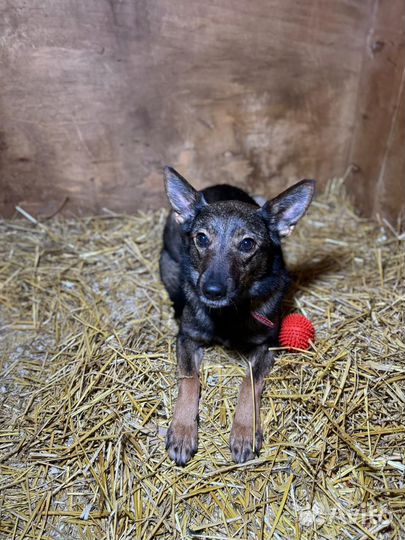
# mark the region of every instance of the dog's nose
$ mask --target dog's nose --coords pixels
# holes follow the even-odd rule
[[[226,294],[226,285],[219,282],[218,282],[208,281],[210,282],[205,283],[203,287],[203,292],[206,297],[211,300],[218,300],[223,298]]]

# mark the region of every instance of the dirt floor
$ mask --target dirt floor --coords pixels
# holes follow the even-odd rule
[[[199,452],[185,468],[176,467],[165,455],[164,440],[176,396],[174,339],[176,327],[169,301],[158,277],[158,258],[165,211],[132,216],[109,215],[85,220],[52,220],[38,224],[25,219],[0,223],[0,512],[0,539],[105,540],[177,538],[232,539],[405,539],[405,455],[404,235],[355,216],[338,180],[317,201],[284,247],[295,279],[287,307],[310,317],[318,331],[314,348],[304,353],[280,351],[264,392],[262,414],[265,437],[260,458],[239,466],[231,461],[228,440],[239,384],[244,373],[243,358],[219,348],[209,350],[203,363]]]

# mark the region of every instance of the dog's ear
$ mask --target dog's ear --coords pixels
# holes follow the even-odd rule
[[[194,219],[196,214],[206,203],[203,195],[192,187],[176,170],[171,167],[165,167],[164,171],[166,191],[171,206],[175,213],[175,217],[179,224]]]
[[[276,229],[280,237],[289,236],[297,223],[303,216],[311,203],[315,189],[316,180],[309,180],[305,179],[292,186],[273,199],[265,203],[258,211],[270,225],[272,229]]]

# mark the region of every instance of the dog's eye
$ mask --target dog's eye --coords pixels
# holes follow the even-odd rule
[[[254,240],[250,238],[246,238],[242,240],[239,245],[239,250],[246,253],[250,252],[254,249],[255,245],[256,245]]]
[[[195,237],[195,242],[198,247],[203,248],[208,247],[209,243],[209,239],[207,235],[203,233],[197,233],[197,235]]]

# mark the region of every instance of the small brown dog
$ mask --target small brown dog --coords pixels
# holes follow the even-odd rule
[[[205,346],[216,343],[237,349],[247,355],[252,370],[254,394],[249,372],[243,380],[231,432],[230,447],[234,461],[242,463],[259,454],[262,442],[262,432],[260,422],[260,400],[265,378],[273,362],[273,354],[268,348],[277,344],[281,303],[289,284],[289,277],[284,263],[280,239],[288,235],[306,211],[312,199],[315,186],[315,180],[303,180],[262,206],[241,189],[227,185],[218,185],[198,192],[172,168],[165,167],[166,192],[172,208],[167,220],[164,232],[164,244],[160,260],[161,278],[167,289],[180,322],[177,344],[179,391],[172,422],[168,431],[166,447],[170,457],[179,465],[185,465],[197,451],[198,429],[198,407],[200,391],[199,370]]]

